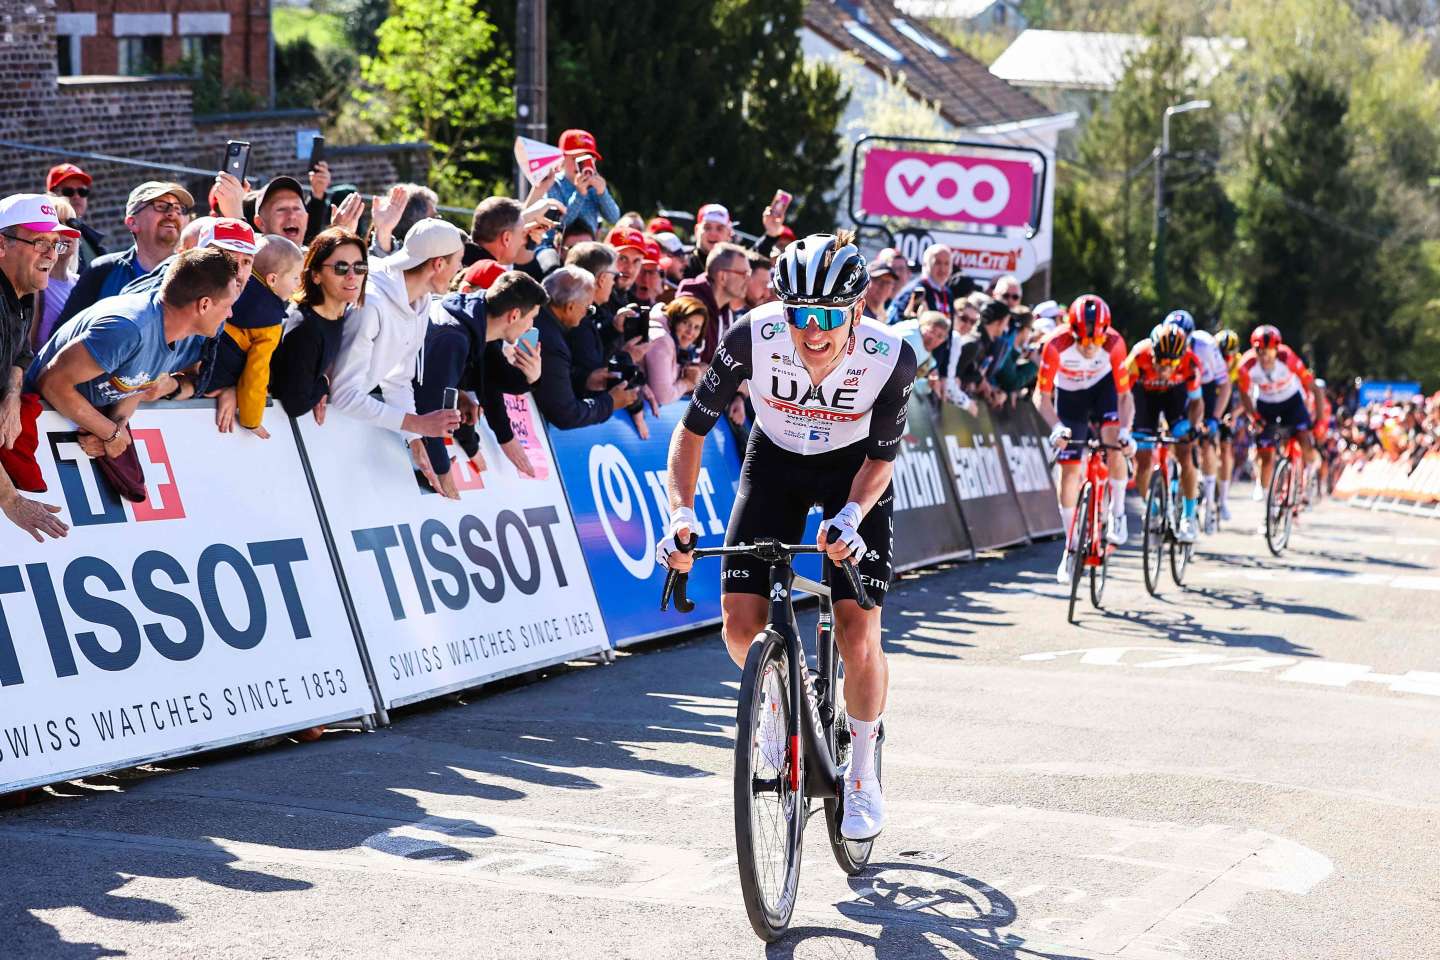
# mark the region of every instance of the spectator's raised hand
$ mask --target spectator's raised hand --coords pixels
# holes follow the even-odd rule
[[[522,372],[530,384],[537,383],[540,379],[542,368],[539,343],[531,345],[522,340],[516,344],[511,363]],[[603,376],[605,371],[597,371],[602,374],[601,383],[593,389],[603,389]]]
[[[426,437],[448,437],[460,423],[460,411],[453,409],[441,409],[425,414],[408,414],[401,429]]]
[[[434,470],[422,440],[416,439],[409,442],[413,464],[422,474],[433,491],[438,493],[442,492],[439,479]]]
[[[331,205],[331,226],[342,227],[353,232],[358,232],[358,226],[360,218],[364,211],[364,202],[359,193],[350,193],[338,207]]]
[[[44,542],[44,534],[57,539],[67,535],[68,526],[54,515],[62,512],[59,506],[32,500],[15,493],[7,500],[0,504],[0,509],[11,522],[34,538],[38,542]]]
[[[767,205],[762,214],[762,221],[766,235],[773,238],[781,235],[784,225],[784,219],[783,215],[778,216],[774,214],[773,205]]]
[[[622,381],[609,389],[608,393],[612,399],[614,409],[625,409],[635,402],[638,397],[638,390],[627,383]]]
[[[328,191],[332,180],[332,176],[327,162],[322,160],[308,174],[312,197],[324,197]]]
[[[312,410],[312,414],[317,426],[324,424],[326,414],[328,397],[322,397]]]
[[[535,474],[534,468],[521,442],[516,438],[512,437],[510,441],[501,445],[501,449],[505,456],[522,476],[534,478]]]
[[[229,172],[222,171],[217,174],[212,195],[217,211],[220,216],[238,219],[243,219],[243,201],[245,193],[250,190],[249,181],[243,183]]]
[[[597,194],[602,195],[606,193],[608,188],[607,180],[596,171],[587,177],[587,186],[594,188]]]
[[[381,250],[390,250],[392,245],[394,230],[402,217],[408,201],[408,194],[403,184],[395,184],[385,195],[377,195],[373,198],[371,211],[372,221],[375,231],[375,241]]]

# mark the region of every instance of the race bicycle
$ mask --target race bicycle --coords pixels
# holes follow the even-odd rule
[[[853,876],[869,863],[874,841],[851,841],[842,836],[844,769],[850,753],[850,737],[843,700],[843,668],[835,643],[831,591],[826,585],[795,574],[792,565],[794,556],[821,552],[816,545],[788,545],[772,539],[757,539],[754,543],[695,549],[694,539],[678,548],[699,558],[747,554],[769,565],[769,622],[750,647],[740,681],[733,788],[736,844],[742,896],[753,930],[768,943],[787,931],[797,898],[804,830],[810,815],[823,808],[831,850],[843,872]],[[813,673],[796,625],[791,596],[797,590],[817,596],[820,602]],[[660,605],[663,612],[673,595],[676,610],[687,613],[695,606],[686,595],[688,574],[668,572]],[[874,607],[852,561],[840,564],[862,609]],[[876,772],[880,776],[884,736],[883,725],[876,749]],[[811,807],[812,797],[821,800],[820,807]],[[832,527],[832,540],[840,534]]]
[[[1183,586],[1184,577],[1193,552],[1193,544],[1181,542],[1178,537],[1179,514],[1182,504],[1179,463],[1168,448],[1187,441],[1162,433],[1158,435],[1136,434],[1136,440],[1154,443],[1156,447],[1155,461],[1145,502],[1142,526],[1142,567],[1147,591],[1153,596],[1158,596],[1165,554],[1168,549],[1172,577],[1177,586]]]
[[[1109,560],[1115,549],[1106,536],[1111,519],[1113,506],[1107,461],[1104,451],[1125,450],[1124,446],[1107,444],[1092,434],[1085,442],[1085,479],[1081,488],[1071,528],[1067,533],[1067,542],[1073,545],[1073,560],[1071,566],[1071,586],[1067,620],[1075,623],[1075,610],[1083,572],[1089,572],[1089,593],[1092,605],[1100,610],[1107,577]]]
[[[1277,457],[1267,493],[1265,519],[1265,539],[1270,552],[1277,557],[1281,556],[1288,545],[1294,521],[1307,501],[1308,497],[1302,495],[1309,481],[1302,447],[1294,430],[1280,427],[1286,434],[1283,457]]]

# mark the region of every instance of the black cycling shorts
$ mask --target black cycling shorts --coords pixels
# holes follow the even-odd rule
[[[779,448],[757,428],[751,431],[738,485],[737,496],[726,532],[726,546],[768,537],[791,543],[801,543],[811,506],[820,504],[824,520],[832,517],[849,502],[851,483],[866,459],[864,442],[821,454],[801,455]],[[866,544],[866,554],[856,562],[868,594],[881,606],[892,579],[893,520],[893,485],[863,518],[858,532]],[[726,556],[723,561],[723,592],[769,596],[768,564],[749,556]],[[843,572],[832,565],[827,579],[835,601],[856,598]]]
[[[1138,384],[1131,389],[1135,404],[1134,432],[1159,433],[1159,418],[1163,415],[1169,430],[1173,433],[1179,423],[1185,420],[1189,399],[1189,391],[1183,382],[1162,391],[1151,391]]]

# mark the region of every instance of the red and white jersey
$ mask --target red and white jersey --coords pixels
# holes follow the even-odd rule
[[[1254,349],[1247,351],[1242,358],[1237,373],[1237,382],[1241,390],[1249,393],[1253,389],[1259,402],[1268,403],[1278,403],[1286,401],[1310,386],[1313,381],[1313,375],[1298,355],[1284,345],[1278,348],[1276,360],[1271,370],[1267,371],[1261,366],[1259,357]]]
[[[1061,328],[1043,342],[1041,368],[1038,377],[1037,390],[1042,393],[1085,390],[1099,383],[1108,375],[1113,376],[1117,392],[1128,390],[1130,384],[1129,375],[1123,366],[1128,352],[1123,338],[1114,330],[1107,331],[1106,337],[1099,350],[1089,357],[1081,353],[1079,341],[1069,328]]]

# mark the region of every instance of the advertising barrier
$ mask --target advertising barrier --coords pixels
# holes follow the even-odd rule
[[[947,403],[942,405],[936,424],[939,442],[943,444],[960,509],[974,548],[980,550],[1026,542],[1028,538],[1026,523],[1018,505],[996,429],[989,410],[982,403],[977,416]]]
[[[1003,454],[1003,458],[1028,534],[1032,539],[1060,534],[1063,530],[1058,507],[1057,495],[1044,444],[1048,431],[1038,411],[1031,403],[1021,403],[1013,409],[1003,408],[991,413]]]
[[[397,435],[333,413],[321,427],[308,416],[298,422],[383,703],[389,708],[605,649],[608,638],[546,437],[524,397],[509,407],[536,477],[523,477],[483,429],[481,453],[489,469],[476,473],[457,450],[458,502],[419,487],[408,450]]]
[[[1340,474],[1333,492],[1335,498],[1363,501],[1365,505],[1431,515],[1440,500],[1440,454],[1426,454],[1413,468],[1409,459],[1393,460],[1386,457],[1350,464]]]
[[[902,439],[894,470],[894,565],[896,570],[906,570],[945,560],[974,556],[974,548],[961,517],[944,451],[935,430],[932,398],[928,391],[918,386],[910,396],[906,435]]]
[[[697,608],[686,616],[672,609],[662,614],[659,605],[665,570],[654,561],[655,545],[669,525],[669,504],[666,489],[668,439],[688,408],[684,400],[661,407],[659,420],[649,420],[650,440],[641,440],[629,415],[621,411],[606,423],[569,431],[550,429],[549,435],[609,636],[617,646],[719,620],[719,570],[690,579],[690,596]],[[741,453],[727,425],[721,422],[706,438],[695,504],[697,516],[705,528],[701,546],[721,543],[735,497]]]
[[[292,431],[278,407],[264,412],[269,441],[244,431],[222,437],[216,433],[213,404],[147,406],[132,419],[134,442],[146,477],[149,500],[137,504],[118,499],[78,444],[73,424],[49,410],[38,419],[38,458],[49,490],[36,499],[62,506],[70,536],[40,544],[8,522],[0,528],[0,793],[369,714],[376,711]]]

